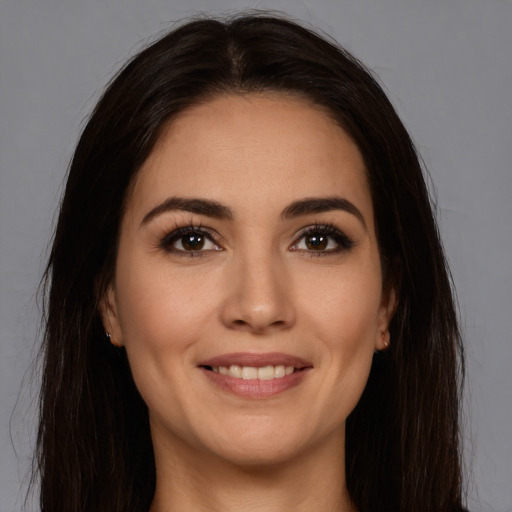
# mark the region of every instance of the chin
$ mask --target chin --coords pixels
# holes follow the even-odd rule
[[[268,423],[263,425],[240,426],[240,428],[230,428],[224,431],[224,434],[209,442],[212,451],[219,457],[235,465],[246,467],[259,467],[282,464],[294,459],[307,451],[309,446],[317,444],[314,439],[309,438],[303,430],[298,428],[294,431],[293,426],[277,426]],[[297,421],[296,426],[301,423]]]
[[[250,445],[240,446],[236,445],[232,446],[227,450],[224,449],[218,456],[228,462],[236,466],[247,468],[267,468],[270,466],[276,466],[285,464],[298,456],[303,451],[298,447],[277,446],[267,440],[262,439]]]

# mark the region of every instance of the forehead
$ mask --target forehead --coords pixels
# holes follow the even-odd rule
[[[372,220],[372,206],[363,159],[356,145],[344,130],[321,108],[302,98],[275,93],[219,96],[194,106],[182,113],[167,126],[138,175],[131,196],[132,203],[158,202],[171,195],[206,198],[229,204],[235,210],[253,205],[262,208],[281,206],[299,198],[340,194],[359,204]]]

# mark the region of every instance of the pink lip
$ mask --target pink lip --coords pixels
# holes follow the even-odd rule
[[[214,357],[205,361],[198,365],[203,374],[220,389],[241,397],[255,399],[275,396],[300,384],[306,377],[313,365],[303,359],[288,354],[276,353],[257,354],[253,353],[232,353]],[[284,377],[270,380],[260,380],[256,379],[246,380],[225,375],[211,371],[208,367],[230,366],[236,364],[242,366],[262,367],[272,365],[294,366],[297,371]]]
[[[198,366],[208,366],[213,367],[237,365],[244,366],[260,367],[272,365],[274,366],[278,365],[293,366],[297,369],[302,369],[312,367],[312,363],[298,357],[289,354],[277,353],[264,353],[260,354],[254,353],[232,353],[216,356],[207,360],[200,362]]]

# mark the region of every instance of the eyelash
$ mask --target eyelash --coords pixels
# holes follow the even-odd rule
[[[296,242],[292,245],[291,249],[295,251],[302,251],[314,257],[326,256],[332,254],[337,254],[344,251],[350,250],[354,245],[354,240],[341,231],[332,224],[315,224],[315,225],[304,228],[299,234]],[[332,239],[336,242],[337,246],[336,248],[332,249],[317,251],[297,248],[300,242],[306,237],[311,235],[316,235],[325,236]]]
[[[291,245],[290,250],[303,252],[311,256],[325,256],[338,253],[349,250],[354,246],[354,241],[344,233],[331,224],[317,224],[304,228],[298,235],[295,242]],[[159,243],[159,247],[166,252],[175,254],[186,257],[201,257],[213,249],[193,251],[184,250],[173,247],[173,244],[188,235],[196,235],[208,240],[215,245],[216,249],[212,250],[222,250],[222,246],[218,242],[212,232],[200,226],[196,226],[190,224],[175,229],[163,236]],[[304,238],[311,235],[318,235],[328,237],[335,241],[337,247],[333,249],[323,250],[318,251],[305,249],[301,249],[297,247]]]
[[[188,251],[180,249],[174,248],[173,244],[188,235],[197,235],[213,243],[218,248],[214,250],[220,250],[222,249],[220,245],[215,239],[214,235],[208,230],[200,226],[195,226],[189,223],[189,225],[178,227],[165,235],[161,240],[158,246],[166,252],[188,257],[195,257],[204,256],[204,253],[210,251],[208,250]]]

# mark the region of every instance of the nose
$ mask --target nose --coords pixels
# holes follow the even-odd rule
[[[221,309],[221,318],[224,325],[231,329],[261,334],[288,329],[295,323],[295,310],[292,298],[292,288],[289,273],[281,260],[266,255],[255,257],[248,256],[239,258],[228,271],[226,291],[226,297]]]

